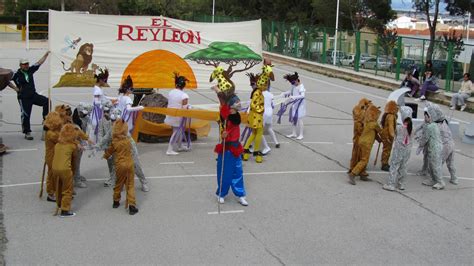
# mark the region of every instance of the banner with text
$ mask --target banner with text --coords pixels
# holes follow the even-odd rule
[[[246,91],[251,90],[246,72],[259,73],[262,61],[261,20],[231,23],[201,23],[185,21],[165,17],[123,16],[97,15],[53,11],[49,12],[49,44],[52,54],[50,66],[50,82],[52,87],[92,87],[95,83],[94,74],[98,74],[100,70],[107,68],[110,74],[108,84],[112,87],[118,88],[123,80],[129,75],[133,78],[134,88],[174,88],[174,72],[186,77],[189,81],[186,88],[191,89],[207,89],[218,82],[226,82],[230,79],[235,85],[237,91]],[[210,75],[215,70],[224,69],[223,73],[215,73],[213,82],[210,82]]]

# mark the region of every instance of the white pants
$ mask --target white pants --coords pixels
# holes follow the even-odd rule
[[[264,125],[264,132],[266,131],[270,135],[272,139],[275,144],[279,144],[278,139],[277,141],[276,135],[272,127],[272,124],[270,123]],[[266,140],[265,136],[262,136],[262,142],[263,148],[262,150],[265,154],[265,151],[269,151],[270,149],[270,148]]]

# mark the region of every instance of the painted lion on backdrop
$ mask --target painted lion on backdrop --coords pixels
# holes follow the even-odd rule
[[[80,74],[85,73],[88,69],[90,62],[91,64],[93,53],[93,44],[91,43],[85,43],[80,47],[75,59],[71,64],[69,69],[65,69],[65,64],[66,63],[62,62],[63,66],[64,71],[71,71],[71,73],[75,73]]]

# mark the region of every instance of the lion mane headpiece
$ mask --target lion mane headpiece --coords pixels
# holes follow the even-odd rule
[[[128,125],[123,119],[119,119],[114,122],[112,132],[112,138],[116,140],[119,140],[127,138],[128,134]]]
[[[72,123],[72,111],[70,106],[68,105],[64,105],[64,104],[62,105],[58,105],[55,107],[55,111],[58,112],[62,119],[64,124],[68,123]]]
[[[381,112],[380,107],[377,107],[373,105],[369,105],[365,113],[365,121],[368,122],[376,122],[380,116]]]
[[[63,126],[60,132],[58,142],[62,144],[75,143],[77,143],[78,134],[77,131],[78,130],[76,126],[72,124],[67,124]]]
[[[46,130],[59,131],[60,131],[63,124],[63,120],[58,112],[54,111],[52,112],[50,112],[46,117],[44,122],[44,126]]]
[[[386,113],[393,114],[397,114],[398,110],[398,106],[396,102],[394,101],[390,101],[385,105],[384,112]]]

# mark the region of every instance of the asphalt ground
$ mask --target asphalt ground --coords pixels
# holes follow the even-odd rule
[[[137,180],[136,190],[139,213],[131,217],[123,207],[112,209],[112,189],[103,187],[103,181],[108,178],[107,166],[100,154],[90,158],[87,151],[83,157],[81,171],[88,180],[88,188],[76,190],[73,209],[78,215],[68,220],[53,216],[54,204],[38,198],[39,184],[44,159],[44,144],[40,139],[40,109],[35,107],[32,121],[35,141],[24,140],[19,127],[19,107],[13,91],[3,91],[1,99],[2,124],[0,130],[3,141],[12,150],[2,157],[1,195],[2,225],[6,232],[3,255],[7,264],[230,264],[450,264],[473,264],[473,148],[456,137],[455,163],[460,182],[457,186],[448,183],[442,192],[421,185],[422,178],[413,174],[421,168],[422,158],[413,151],[408,165],[407,190],[388,193],[380,188],[388,173],[380,171],[380,162],[373,166],[377,145],[373,149],[368,169],[372,182],[357,181],[357,186],[349,185],[346,172],[351,153],[352,131],[351,109],[362,96],[383,107],[389,92],[311,73],[279,64],[274,69],[276,80],[272,85],[274,95],[290,88],[281,76],[286,73],[298,71],[307,91],[307,112],[304,140],[298,141],[284,137],[292,131],[286,116],[280,126],[274,116],[274,128],[281,143],[281,149],[273,148],[260,165],[253,160],[244,163],[245,183],[249,207],[241,207],[230,192],[218,215],[215,194],[216,184],[216,163],[213,148],[217,141],[217,126],[213,125],[210,135],[194,142],[192,151],[169,157],[165,155],[167,144],[138,143],[140,159],[151,188],[151,192],[143,193]],[[53,104],[91,101],[91,89],[53,89]],[[206,88],[190,93],[190,104],[215,103],[215,95]],[[443,110],[461,124],[461,129],[474,118],[472,114],[451,111],[443,105]],[[242,99],[248,98],[248,93],[240,93]],[[443,166],[443,175],[448,176],[447,168]],[[111,88],[108,95],[116,94]]]

